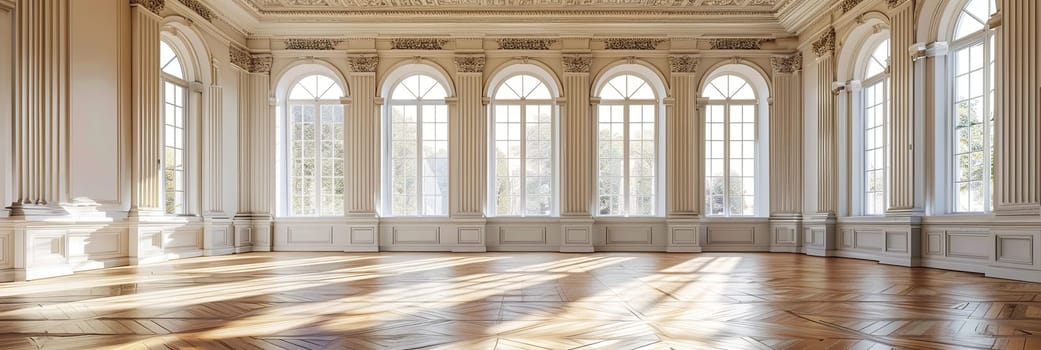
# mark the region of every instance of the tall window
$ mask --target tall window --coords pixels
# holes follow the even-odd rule
[[[344,123],[343,108],[339,98],[344,97],[344,90],[331,78],[321,75],[311,75],[305,77],[295,84],[289,93],[286,132],[287,185],[288,215],[293,216],[335,216],[344,215]]]
[[[951,118],[953,135],[952,134],[951,184],[953,196],[953,212],[985,212],[990,210],[993,184],[993,159],[994,95],[994,33],[985,25],[996,9],[993,0],[971,0],[962,8],[955,27],[951,58],[952,84]]]
[[[705,172],[706,214],[713,216],[755,216],[756,188],[757,127],[756,123],[757,105],[756,93],[744,78],[729,74],[716,77],[705,88],[704,97],[710,99],[706,108],[705,141]]]
[[[542,81],[530,75],[517,75],[506,80],[495,92],[493,105],[492,160],[494,167],[494,187],[491,200],[493,214],[504,216],[543,216],[552,214],[554,199],[554,159],[553,144],[554,124],[552,98],[550,91]]]
[[[610,79],[600,92],[601,100],[598,111],[598,213],[605,216],[651,216],[657,214],[657,163],[658,149],[657,100],[653,90],[644,79],[629,73]]]
[[[185,79],[183,66],[175,51],[165,42],[160,41],[160,50],[161,86],[163,103],[163,150],[162,165],[164,180],[164,207],[167,214],[183,215],[188,213],[186,194],[187,181],[186,176],[186,150],[187,138],[186,131],[187,83]]]
[[[887,207],[887,148],[889,96],[888,78],[889,56],[889,41],[887,40],[879,44],[872,52],[867,62],[863,83],[862,139],[863,146],[862,153],[862,164],[863,174],[860,180],[863,193],[863,215],[882,215]]]
[[[448,214],[449,172],[448,111],[444,99],[448,96],[445,88],[435,79],[426,75],[419,74],[406,77],[394,87],[389,104],[389,133],[388,137],[389,175],[389,216],[440,216]]]

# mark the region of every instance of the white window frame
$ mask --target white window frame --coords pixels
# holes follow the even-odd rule
[[[866,71],[875,49],[881,44],[890,40],[888,32],[884,32],[874,36],[863,45],[866,49],[858,57],[858,70],[856,74],[863,79],[851,82],[852,100],[852,129],[853,174],[852,214],[859,216],[875,217],[884,216],[888,206],[888,201],[890,197],[890,149],[889,132],[892,109],[892,88],[890,76],[890,71],[892,52],[887,60],[883,72],[870,77],[865,77]],[[864,91],[877,84],[884,84],[883,91],[884,96],[883,117],[883,175],[884,181],[883,198],[885,207],[881,213],[873,214],[867,214],[867,190],[866,147],[867,95]]]
[[[495,217],[553,217],[559,215],[559,191],[556,179],[559,173],[558,164],[558,118],[559,112],[555,99],[527,99],[522,96],[519,100],[509,100],[497,99],[495,93],[512,78],[519,76],[527,76],[537,80],[552,94],[549,83],[536,74],[525,72],[517,72],[504,77],[492,90],[493,94],[489,104],[488,133],[489,142],[488,147],[488,216]],[[496,141],[495,126],[497,106],[520,106],[521,116],[521,172],[520,180],[521,185],[520,215],[498,215],[496,187]],[[549,214],[544,215],[530,215],[526,213],[527,201],[526,181],[527,141],[526,133],[527,107],[532,105],[537,106],[548,106],[551,111],[551,176],[553,180]]]
[[[161,144],[160,173],[162,177],[160,196],[164,215],[185,216],[191,215],[192,209],[190,194],[190,176],[192,169],[190,162],[190,153],[191,149],[189,144],[191,128],[190,120],[192,115],[191,94],[188,81],[183,78],[174,76],[164,71],[160,68],[160,86],[159,90],[162,107],[160,111],[161,124],[160,136]],[[166,206],[167,192],[165,181],[165,174],[167,162],[165,154],[167,146],[166,130],[167,126],[165,113],[167,104],[173,104],[166,101],[166,95],[168,82],[180,89],[183,96],[183,105],[178,107],[182,109],[182,142],[183,148],[179,150],[182,154],[183,167],[182,172],[182,189],[173,191],[181,193],[183,198],[182,210],[178,212],[170,212]],[[177,62],[183,75],[188,74],[183,55],[177,51],[176,45],[163,41],[161,42],[166,45],[174,52]]]
[[[448,108],[447,100],[451,95],[451,91],[446,83],[436,75],[423,71],[406,73],[394,80],[387,91],[382,120],[385,125],[382,131],[383,135],[383,153],[382,157],[383,184],[382,197],[383,215],[389,217],[449,217],[451,213],[451,204],[453,187],[451,182],[452,172],[449,168],[448,181],[448,192],[443,194],[448,203],[444,214],[423,214],[423,187],[422,164],[423,160],[422,149],[422,132],[423,106],[445,106],[448,120],[449,133],[448,137],[449,149],[448,161],[451,165],[452,130],[451,112]],[[406,215],[394,213],[393,208],[391,188],[393,181],[391,169],[392,165],[391,155],[393,126],[391,122],[392,110],[396,106],[416,106],[417,135],[416,140],[417,151],[416,152],[417,190],[415,194],[417,199],[417,213]],[[415,99],[403,100],[393,98],[393,92],[407,79],[418,75],[423,75],[436,81],[446,91],[446,99],[432,100],[419,100]]]
[[[729,210],[729,192],[731,177],[729,173],[731,157],[730,152],[730,134],[729,129],[731,113],[730,106],[753,106],[755,136],[754,141],[754,163],[756,168],[753,174],[755,181],[754,196],[757,202],[760,200],[761,182],[761,153],[760,117],[759,94],[751,80],[743,75],[732,72],[723,72],[710,77],[709,82],[722,76],[731,75],[743,78],[755,95],[756,99],[731,99],[717,100],[709,99],[705,100],[705,106],[722,106],[724,111],[724,137],[723,141],[724,149],[723,159],[725,172],[723,176],[724,182],[724,215],[712,215],[708,213],[708,208],[705,208],[705,216],[712,217],[755,217],[759,215],[761,205],[757,205],[752,215],[732,214]],[[706,125],[708,109],[705,108],[706,117],[702,122],[702,129],[707,131]],[[706,149],[705,144],[708,140],[703,137],[702,148]],[[708,200],[709,194],[705,192],[703,202]],[[703,162],[707,157],[702,157]],[[706,174],[703,178],[707,178]]]
[[[946,127],[945,137],[947,145],[946,160],[946,183],[944,187],[949,194],[946,199],[947,212],[951,214],[990,214],[994,207],[993,189],[996,185],[993,160],[996,155],[994,149],[994,130],[996,123],[984,122],[985,152],[991,155],[984,158],[984,177],[983,211],[958,211],[958,202],[957,158],[958,138],[956,134],[957,120],[957,76],[958,52],[982,44],[984,60],[983,76],[984,82],[991,85],[983,87],[984,103],[980,110],[986,113],[993,108],[996,120],[998,111],[998,97],[995,85],[999,82],[991,75],[996,73],[998,63],[991,53],[996,45],[996,30],[985,26],[990,17],[984,19],[985,28],[973,34],[953,40],[948,46],[946,79],[947,79],[948,96],[945,100],[947,114],[943,123]],[[953,39],[967,1],[957,8],[949,32]],[[992,100],[988,96],[993,89],[995,93]],[[995,66],[987,67],[992,61]]]
[[[290,217],[341,217],[345,215],[347,198],[346,147],[344,147],[344,192],[343,196],[344,206],[344,213],[333,215],[322,215],[321,195],[322,170],[321,159],[321,106],[337,105],[343,107],[342,99],[291,99],[292,92],[302,80],[312,76],[322,76],[332,80],[342,91],[346,92],[346,88],[340,84],[336,78],[320,72],[311,72],[300,76],[292,81],[286,93],[283,105],[284,113],[282,117],[283,127],[279,136],[284,146],[280,150],[284,163],[279,171],[286,175],[281,176],[282,204],[284,214]],[[291,178],[292,174],[291,169],[294,160],[291,153],[290,134],[292,130],[292,109],[293,105],[308,106],[313,106],[315,114],[315,168],[314,195],[316,215],[305,215],[293,213],[292,207]],[[343,143],[347,141],[346,123],[347,119],[346,109],[343,109],[344,127]]]

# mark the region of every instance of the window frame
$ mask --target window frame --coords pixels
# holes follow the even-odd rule
[[[892,102],[891,64],[892,58],[891,46],[883,71],[872,76],[865,76],[868,68],[876,50],[883,45],[892,45],[891,39],[887,31],[875,35],[864,45],[870,49],[862,51],[858,61],[859,68],[856,74],[861,77],[860,81],[855,82],[853,98],[854,102],[852,119],[853,143],[853,168],[854,172],[853,181],[853,214],[858,216],[871,217],[881,217],[886,215],[890,193],[891,148],[889,130],[891,126]],[[883,117],[882,124],[883,140],[881,148],[883,155],[883,163],[881,168],[883,179],[883,187],[882,191],[883,207],[879,213],[869,213],[867,208],[868,194],[867,178],[868,174],[866,154],[867,150],[866,134],[867,130],[867,109],[879,105],[868,106],[867,101],[867,90],[874,87],[882,83],[883,99],[881,105]]]
[[[301,74],[289,84],[282,105],[284,112],[282,119],[284,127],[279,136],[284,146],[280,149],[282,159],[284,163],[279,170],[285,175],[280,178],[282,192],[281,199],[284,214],[288,217],[311,218],[327,218],[344,217],[346,213],[347,190],[346,153],[347,134],[346,130],[347,112],[343,105],[343,95],[335,99],[321,99],[319,95],[314,99],[291,99],[293,92],[303,80],[313,76],[321,76],[331,80],[345,95],[347,90],[337,78],[324,73],[312,71]],[[314,187],[315,215],[308,215],[294,213],[292,208],[294,193],[292,193],[292,166],[294,159],[291,152],[292,110],[294,106],[310,106],[314,108],[314,120],[315,129],[314,150],[315,154]],[[322,187],[321,127],[322,123],[321,106],[340,106],[343,117],[344,132],[341,141],[344,153],[343,164],[344,193],[341,194],[344,205],[343,213],[327,215],[323,214],[321,199],[323,192]]]
[[[519,71],[505,76],[492,88],[488,111],[488,173],[488,194],[487,217],[511,218],[534,217],[541,218],[559,216],[559,187],[556,180],[559,173],[558,164],[559,160],[558,147],[559,110],[551,86],[546,80],[531,72]],[[496,151],[496,144],[497,140],[495,130],[498,106],[519,106],[520,110],[521,147],[520,204],[519,215],[498,214],[497,196]],[[550,108],[551,128],[551,139],[550,172],[552,192],[550,198],[550,208],[548,214],[540,215],[527,213],[527,186],[526,182],[527,166],[527,119],[528,115],[527,111],[529,106],[546,106]],[[550,95],[550,99],[528,99],[522,96],[516,100],[499,99],[496,93],[512,79],[520,76],[527,76],[540,82]]]
[[[664,187],[666,179],[663,158],[667,156],[663,148],[664,142],[664,125],[665,120],[662,94],[654,83],[661,83],[657,77],[649,77],[644,73],[632,70],[620,70],[602,78],[595,95],[598,101],[594,105],[593,140],[595,141],[593,159],[593,205],[590,209],[594,217],[607,218],[648,218],[661,217],[665,211]],[[654,209],[650,215],[632,215],[631,210],[630,149],[631,137],[630,139],[631,106],[653,106],[653,115],[655,119],[654,141],[655,159],[653,168],[655,172],[654,177],[655,181],[652,204]],[[623,106],[624,144],[622,153],[624,157],[622,173],[623,183],[622,191],[623,203],[623,213],[615,214],[601,214],[600,197],[600,139],[598,135],[600,126],[600,109],[605,106]],[[623,99],[606,99],[600,97],[605,89],[610,88],[610,82],[617,78],[626,75],[634,76],[642,80],[654,95],[654,99],[632,99],[627,97]]]
[[[442,218],[451,216],[452,184],[451,158],[452,136],[451,112],[448,107],[448,101],[451,97],[451,91],[448,84],[437,75],[424,71],[411,71],[398,76],[389,87],[386,93],[385,103],[382,109],[383,115],[381,119],[385,126],[382,130],[383,147],[382,164],[382,180],[384,188],[381,192],[382,206],[382,216],[404,218]],[[442,195],[446,203],[444,214],[423,214],[423,178],[421,165],[423,161],[422,149],[423,141],[422,130],[424,106],[445,106],[448,129],[447,141],[449,149],[446,158],[449,164],[446,176],[448,189]],[[393,180],[392,167],[393,126],[391,121],[393,117],[392,111],[395,106],[416,106],[416,174],[416,207],[416,214],[400,214],[394,212],[392,200],[393,196],[392,189]],[[442,99],[394,99],[393,94],[406,80],[416,76],[424,76],[433,80],[445,91],[446,96]]]
[[[159,91],[162,107],[160,111],[161,126],[160,133],[161,147],[160,168],[163,178],[160,193],[163,214],[174,216],[192,216],[192,211],[190,190],[191,181],[190,176],[192,169],[190,162],[190,134],[192,125],[190,123],[192,110],[190,84],[186,77],[175,76],[163,70],[164,64],[160,68],[160,84]],[[166,130],[168,126],[166,112],[167,105],[172,105],[182,110],[181,117],[182,124],[180,128],[182,132],[181,143],[184,147],[174,152],[180,152],[183,165],[180,171],[182,174],[181,189],[172,191],[176,193],[180,192],[182,196],[182,210],[172,212],[166,205],[168,194],[165,179],[167,166],[166,151],[168,147]],[[174,54],[174,58],[165,64],[178,64],[182,74],[186,76],[188,72],[184,60],[184,55],[178,51],[177,46],[161,39],[160,45],[166,45]],[[168,84],[179,88],[183,97],[183,104],[179,106],[174,103],[167,102],[166,97]]]
[[[722,106],[724,112],[723,148],[723,166],[724,170],[723,181],[724,190],[723,199],[723,205],[724,213],[720,215],[710,215],[707,205],[710,196],[707,190],[703,187],[704,216],[718,218],[743,218],[756,217],[760,215],[760,205],[754,206],[753,213],[748,215],[735,215],[730,212],[729,199],[729,191],[731,179],[729,172],[731,159],[730,152],[730,136],[731,106],[753,106],[754,154],[753,163],[756,168],[752,175],[754,179],[755,188],[753,190],[755,201],[761,200],[762,180],[760,174],[763,170],[761,162],[761,115],[760,107],[761,99],[760,93],[753,84],[753,80],[739,72],[727,71],[722,71],[706,77],[706,89],[718,78],[730,75],[742,79],[756,97],[752,99],[733,99],[729,97],[725,99],[709,99],[702,94],[704,114],[701,124],[703,131],[703,135],[699,135],[702,141],[702,162],[707,161],[707,133],[708,115],[709,111],[708,106]],[[708,179],[707,164],[704,164],[702,182]]]

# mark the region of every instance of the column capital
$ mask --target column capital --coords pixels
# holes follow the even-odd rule
[[[818,58],[830,57],[836,47],[836,32],[834,27],[829,27],[813,44],[813,49]]]
[[[582,73],[589,74],[592,59],[591,55],[566,55],[562,57],[564,72],[567,73]]]
[[[801,52],[796,54],[785,56],[775,56],[771,57],[771,63],[774,74],[791,74],[802,70],[803,57]]]
[[[154,14],[158,15],[164,10],[165,6],[165,0],[130,0],[129,2],[130,6],[139,6],[148,10]]]
[[[674,74],[681,73],[695,73],[699,64],[699,57],[695,55],[670,55],[669,57],[670,71]]]
[[[379,57],[374,55],[359,55],[355,56],[348,57],[348,61],[350,66],[351,66],[352,72],[359,73],[375,73],[379,62]]]
[[[483,73],[486,63],[486,57],[482,55],[468,55],[464,56],[455,56],[454,61],[457,67],[457,72],[462,73]]]

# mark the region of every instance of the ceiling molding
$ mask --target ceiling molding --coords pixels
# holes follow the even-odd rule
[[[15,5],[15,1],[13,0],[0,0],[0,10],[5,10],[9,11],[14,9]]]

